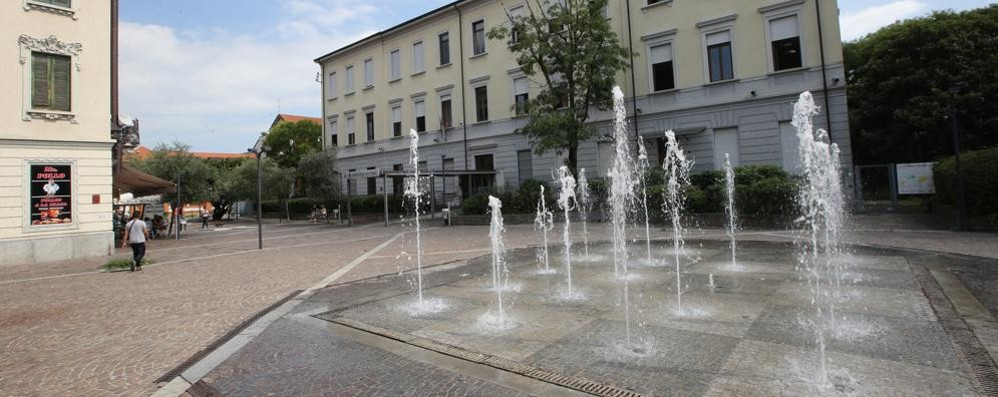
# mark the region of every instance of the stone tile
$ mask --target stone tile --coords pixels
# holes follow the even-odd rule
[[[820,356],[812,349],[744,339],[729,356],[719,376],[712,382],[704,395],[715,397],[738,395],[771,395],[794,396],[812,395],[829,396],[854,395],[879,396],[972,396],[976,394],[971,381],[961,372],[834,352],[828,352],[828,377],[820,377]]]

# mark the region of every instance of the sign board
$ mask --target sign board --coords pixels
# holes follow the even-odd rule
[[[929,162],[925,163],[919,163],[897,164],[896,168],[898,184],[898,194],[903,195],[912,195],[935,194],[935,189],[933,175],[933,163]]]
[[[52,225],[65,225],[73,223],[72,198],[72,164],[30,164],[30,222],[31,226]]]

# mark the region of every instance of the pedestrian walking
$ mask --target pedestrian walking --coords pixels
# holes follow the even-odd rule
[[[201,212],[202,226],[201,224],[202,230],[205,230],[209,228],[209,224],[210,214],[206,207],[202,207]]]
[[[130,245],[133,253],[133,260],[130,267],[130,271],[141,270],[142,261],[145,255],[147,238],[149,237],[149,231],[147,225],[140,217],[139,213],[135,212],[130,221],[126,224],[123,239],[122,249],[127,245]]]

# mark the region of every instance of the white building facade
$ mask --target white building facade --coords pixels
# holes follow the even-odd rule
[[[841,38],[836,0],[747,0],[699,1],[671,0],[610,0],[606,15],[622,44],[637,54],[630,70],[618,74],[617,81],[626,94],[632,132],[644,139],[652,159],[658,158],[664,130],[675,130],[684,148],[695,158],[697,171],[719,169],[727,152],[735,165],[778,165],[792,172],[798,167],[795,132],[790,124],[793,103],[801,92],[811,90],[825,113],[814,121],[817,127],[830,130],[833,141],[841,145],[844,165],[852,164]],[[562,164],[567,154],[552,152],[538,157],[527,137],[513,133],[527,121],[512,109],[516,101],[541,89],[521,73],[506,43],[487,39],[488,29],[508,23],[508,17],[524,11],[523,0],[508,2],[489,0],[460,0],[316,59],[323,77],[322,95],[325,148],[337,148],[339,172],[361,175],[350,188],[352,194],[382,194],[383,180],[369,175],[408,168],[408,130],[420,131],[421,158],[429,170],[493,170],[499,173],[495,185],[513,187],[528,179],[551,180],[552,169]],[[604,176],[611,159],[610,143],[603,138],[582,144],[579,153],[579,168],[586,168],[589,175]],[[594,111],[593,123],[609,134],[611,113]]]
[[[113,251],[112,212],[112,141],[110,135],[111,71],[111,9],[107,1],[79,0],[11,0],[0,3],[0,40],[6,43],[0,50],[0,84],[4,89],[0,97],[0,265],[32,263],[107,255]]]

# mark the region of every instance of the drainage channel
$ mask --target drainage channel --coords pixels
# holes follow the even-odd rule
[[[334,317],[336,312],[326,312],[313,315],[314,318],[403,343],[452,357],[493,368],[591,395],[609,397],[644,397],[648,395],[611,385],[603,384],[579,377],[561,374],[501,357],[470,351],[462,348],[429,339],[398,332],[342,317]]]
[[[919,257],[911,257],[908,261],[932,307],[938,320],[948,335],[957,353],[968,367],[971,379],[980,394],[986,396],[998,396],[998,367],[986,350],[946,296],[942,288],[931,274]]]

